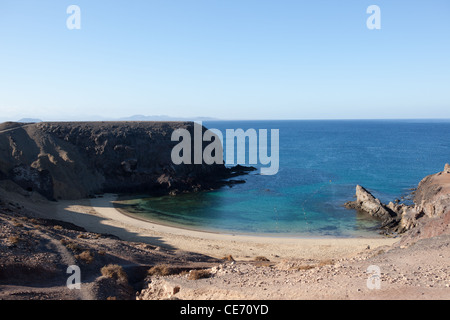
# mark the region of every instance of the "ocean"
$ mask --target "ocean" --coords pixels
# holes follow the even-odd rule
[[[344,208],[342,204],[353,199],[356,185],[360,184],[385,203],[400,199],[408,204],[412,190],[426,176],[443,170],[445,163],[450,162],[450,120],[306,120],[302,121],[209,121],[203,122],[204,127],[218,129],[225,134],[226,129],[279,129],[279,169],[277,175],[260,175],[259,170],[235,179],[244,179],[246,183],[211,191],[173,196],[152,197],[137,195],[131,199],[122,201],[120,206],[131,214],[154,222],[197,230],[234,234],[244,234],[291,237],[366,237],[378,235],[379,222],[366,215]]]

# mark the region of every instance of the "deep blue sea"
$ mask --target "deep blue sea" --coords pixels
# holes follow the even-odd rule
[[[123,202],[129,212],[151,221],[194,229],[235,234],[263,234],[276,236],[313,237],[347,237],[370,236],[377,234],[378,221],[344,208],[343,203],[353,199],[356,184],[364,186],[384,202],[407,197],[423,177],[443,170],[445,163],[450,162],[450,120],[344,120],[317,121],[214,121],[202,122],[206,127],[219,129],[225,134],[225,129],[279,129],[279,172],[272,176],[259,175],[259,170],[241,178],[247,183],[214,191],[174,196],[152,197],[138,196],[134,199]]]

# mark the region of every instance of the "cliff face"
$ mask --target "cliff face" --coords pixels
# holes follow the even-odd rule
[[[99,192],[129,192],[164,193],[208,189],[218,187],[222,180],[228,177],[229,171],[222,165],[191,164],[174,165],[171,160],[171,150],[178,142],[171,142],[172,132],[177,129],[187,129],[193,137],[194,124],[189,122],[81,122],[57,123],[18,124],[8,123],[0,125],[0,179],[10,179],[28,191],[36,191],[50,199],[71,199],[84,198]]]
[[[446,164],[444,171],[425,177],[419,184],[414,197],[414,201],[417,212],[421,213],[431,218],[436,217],[440,217],[448,211],[450,211],[450,166]]]
[[[390,231],[401,232],[405,232],[411,230],[408,237],[430,237],[443,234],[450,234],[450,165],[446,164],[443,171],[426,177],[420,182],[414,194],[414,205],[408,206],[404,204],[395,204],[391,202],[387,205],[382,204],[379,200],[375,198],[365,189],[359,186],[356,189],[356,201],[347,202],[345,205],[347,208],[354,209],[367,213],[381,220],[382,226]]]

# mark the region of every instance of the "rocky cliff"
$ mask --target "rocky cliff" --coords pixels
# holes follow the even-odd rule
[[[0,180],[11,180],[26,190],[35,191],[50,199],[71,199],[84,198],[100,192],[126,192],[171,193],[215,188],[222,185],[224,180],[233,174],[222,165],[188,164],[174,165],[171,160],[171,150],[178,142],[171,142],[172,132],[177,129],[187,129],[193,136],[194,124],[190,122],[88,122],[46,123],[29,124],[5,123],[0,125]]]
[[[367,190],[363,187],[357,184],[356,189],[356,200],[348,202],[344,205],[349,209],[353,209],[367,213],[371,216],[378,219],[382,221],[382,227],[387,226],[391,224],[395,221],[396,213],[392,211],[389,207],[383,204],[380,200],[376,198]]]
[[[382,221],[382,227],[389,232],[397,232],[402,233],[410,230],[408,237],[430,237],[442,234],[450,234],[450,165],[446,164],[443,171],[426,177],[420,182],[414,193],[413,205],[398,204],[391,202],[386,205],[382,203],[363,187],[359,186],[356,187],[356,200],[348,202],[344,205],[350,209],[355,209],[361,212],[364,212]]]

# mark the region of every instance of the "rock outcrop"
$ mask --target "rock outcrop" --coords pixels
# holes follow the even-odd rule
[[[358,211],[364,212],[375,218],[376,218],[382,221],[383,227],[391,224],[394,222],[397,215],[392,209],[385,205],[381,203],[379,199],[375,198],[372,194],[363,187],[357,184],[356,189],[356,201],[351,201],[346,203],[345,206],[350,209],[354,209]]]
[[[450,164],[447,163],[444,168],[443,174],[444,173],[450,173]]]
[[[28,124],[6,123],[0,125],[0,179],[9,179],[29,191],[35,191],[50,199],[78,199],[104,192],[137,192],[171,194],[182,192],[212,189],[222,186],[225,180],[235,174],[221,164],[185,164],[175,165],[171,160],[171,151],[178,141],[171,141],[172,132],[177,129],[187,129],[194,137],[194,123],[189,122],[43,122]]]
[[[445,234],[450,234],[449,220],[450,214],[450,166],[446,163],[444,171],[425,177],[419,184],[417,188],[414,192],[413,205],[400,204],[391,202],[387,205],[383,204],[365,189],[360,186],[356,186],[356,200],[344,204],[348,208],[364,212],[382,221],[382,227],[389,232],[395,232],[402,233],[411,230],[409,237],[414,234],[416,238],[430,237]]]
[[[414,197],[415,208],[417,212],[431,218],[436,217],[440,217],[448,211],[450,211],[450,171],[447,163],[443,172],[441,172],[425,177],[419,184]]]

